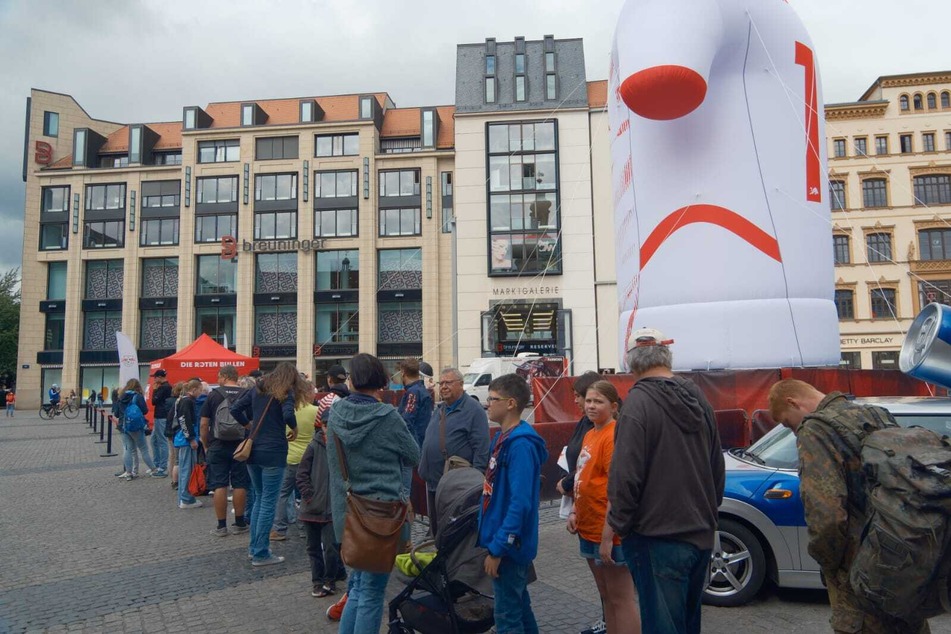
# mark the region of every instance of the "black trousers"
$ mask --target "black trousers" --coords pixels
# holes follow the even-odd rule
[[[322,523],[301,521],[306,530],[307,544],[307,553],[310,559],[312,584],[331,585],[336,581],[346,579],[346,573],[339,555],[339,546],[335,541],[333,522]]]

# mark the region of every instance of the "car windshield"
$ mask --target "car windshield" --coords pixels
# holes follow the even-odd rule
[[[463,384],[474,384],[478,378],[482,373],[468,373],[463,376]]]
[[[944,415],[937,414],[923,415],[907,414],[895,415],[896,420],[902,427],[916,426],[920,426],[935,432],[940,435],[951,435],[951,413]]]
[[[795,435],[787,428],[780,425],[777,425],[749,448],[742,453],[751,455],[754,461],[768,467],[782,469],[798,469],[798,454]]]

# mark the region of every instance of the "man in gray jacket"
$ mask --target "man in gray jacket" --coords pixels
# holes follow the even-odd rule
[[[642,622],[646,630],[662,634],[700,633],[701,601],[717,525],[717,509],[722,500],[725,476],[720,441],[712,408],[696,385],[684,378],[674,376],[669,341],[656,329],[642,328],[629,335],[627,363],[636,381],[625,400],[618,418],[614,451],[608,479],[609,512],[607,521],[622,539],[622,548],[637,587]]]
[[[436,530],[435,491],[444,473],[447,458],[457,457],[469,462],[471,466],[484,473],[488,465],[490,441],[487,414],[479,403],[463,391],[463,375],[456,368],[448,368],[442,371],[438,385],[441,402],[434,411],[426,431],[421,451],[421,458],[418,470],[427,487],[427,504],[431,530],[435,537]]]

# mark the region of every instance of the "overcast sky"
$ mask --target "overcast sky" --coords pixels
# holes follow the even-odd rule
[[[253,2],[248,0],[0,0],[0,231],[0,272],[21,264],[24,185],[21,178],[25,103],[31,87],[71,94],[93,117],[120,122],[179,121],[183,105],[203,105],[215,101],[387,91],[399,107],[453,103],[455,46],[492,37],[509,42],[517,35],[536,40],[549,33],[558,38],[583,37],[588,79],[604,79],[615,22],[623,0],[491,0],[464,3],[429,0],[281,0]],[[825,103],[855,101],[879,75],[951,69],[951,42],[947,36],[951,5],[947,0],[791,0],[812,36],[822,68]]]

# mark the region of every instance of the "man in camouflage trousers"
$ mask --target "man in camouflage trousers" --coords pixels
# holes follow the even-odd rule
[[[878,419],[866,408],[851,402],[840,392],[824,394],[809,384],[796,379],[786,379],[773,384],[769,394],[770,412],[774,420],[796,433],[799,458],[800,490],[809,534],[808,553],[819,563],[829,594],[832,609],[831,626],[836,633],[895,634],[928,634],[931,630],[923,619],[910,623],[864,607],[852,590],[849,580],[849,570],[856,553],[866,521],[865,477],[862,470],[860,454],[828,423],[813,415],[821,412],[824,417],[839,420],[847,427],[860,426],[866,422],[879,427]]]

